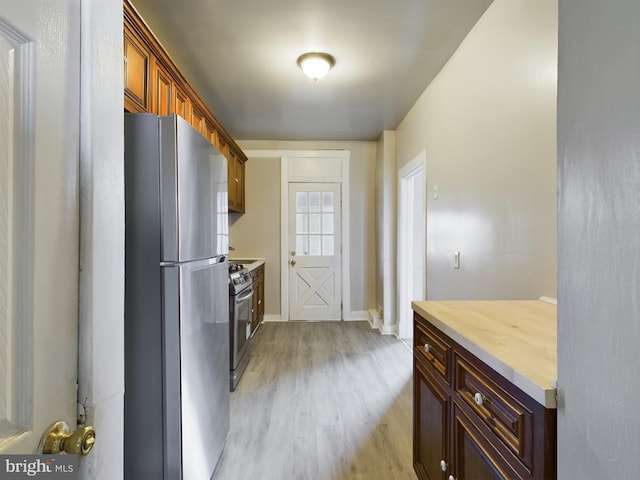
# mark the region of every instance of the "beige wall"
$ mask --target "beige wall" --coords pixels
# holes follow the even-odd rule
[[[556,102],[557,68],[557,0],[495,0],[438,76],[426,90],[397,129],[398,168],[402,167],[426,147],[427,155],[427,298],[432,299],[460,299],[535,298],[542,295],[556,296]],[[454,251],[461,251],[461,269],[453,269]],[[432,194],[434,185],[438,186],[439,198],[434,200]]]
[[[361,312],[375,307],[375,276],[376,272],[375,239],[375,180],[376,142],[360,141],[238,141],[238,145],[244,150],[350,150],[350,252],[351,312]],[[230,243],[237,249],[234,255],[266,258],[265,300],[265,314],[279,316],[281,311],[280,303],[280,158],[250,158],[246,165],[246,213],[242,215],[232,214],[230,222]]]
[[[280,314],[280,159],[268,158],[252,158],[245,166],[245,181],[246,195],[245,214],[230,214],[230,244],[237,250],[231,254],[238,258],[265,258],[265,314]]]

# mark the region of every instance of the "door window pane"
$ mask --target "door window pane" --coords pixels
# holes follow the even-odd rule
[[[321,192],[309,192],[309,211],[312,212],[320,212],[321,210]]]
[[[306,235],[301,235],[303,236],[297,236],[296,239],[296,254],[299,256],[304,256],[308,255],[308,239]]]
[[[322,239],[323,244],[322,247],[323,252],[322,252],[324,256],[330,256],[334,255],[334,237],[332,236],[323,236]]]
[[[334,210],[334,199],[333,192],[322,192],[322,211],[325,212],[333,212]]]
[[[309,214],[309,233],[312,234],[321,234],[322,232],[321,221],[321,214]]]
[[[307,222],[308,218],[308,214],[296,214],[296,233],[299,234],[303,234],[308,233]]]
[[[308,210],[307,207],[308,203],[307,192],[296,192],[296,211],[299,212],[305,212]]]
[[[321,245],[321,236],[319,235],[310,235],[309,238],[309,255],[312,256],[319,256],[322,254]]]
[[[325,234],[333,234],[334,232],[334,214],[331,213],[327,214],[326,213],[322,215],[322,233]]]

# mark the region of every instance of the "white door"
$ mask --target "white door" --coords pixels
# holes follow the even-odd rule
[[[74,429],[76,424],[79,246],[78,195],[80,47],[80,2],[76,0],[2,0],[0,14],[0,453],[36,453],[41,434],[55,421],[64,420]]]
[[[341,207],[339,183],[289,183],[289,271],[290,293],[290,320],[341,320]]]

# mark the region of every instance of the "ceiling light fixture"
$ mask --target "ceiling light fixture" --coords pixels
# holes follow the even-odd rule
[[[324,77],[335,64],[335,60],[334,57],[326,53],[318,52],[308,52],[297,58],[297,63],[305,75],[315,81]]]

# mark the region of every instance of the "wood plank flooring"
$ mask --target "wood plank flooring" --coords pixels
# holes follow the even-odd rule
[[[263,323],[253,340],[250,362],[235,392],[231,393],[231,426],[226,446],[213,480],[388,480],[417,479],[412,467],[412,354],[405,344],[393,337],[381,335],[370,328],[367,322]]]

